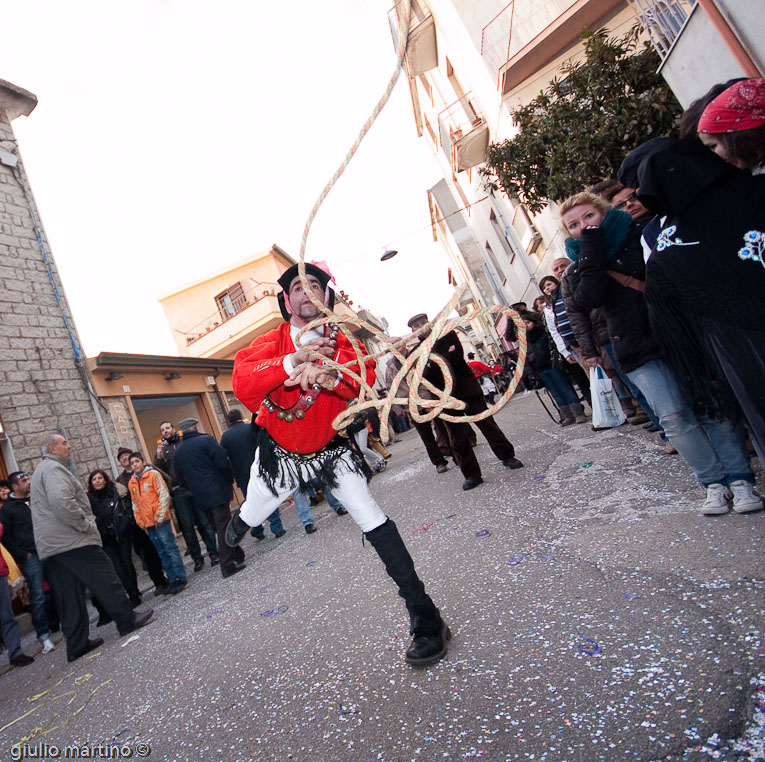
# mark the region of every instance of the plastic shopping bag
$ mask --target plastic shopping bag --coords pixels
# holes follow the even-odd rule
[[[600,366],[589,369],[589,376],[591,392],[592,424],[593,428],[609,428],[619,426],[626,420],[626,416],[621,407],[618,397],[613,388],[612,382],[606,375]]]

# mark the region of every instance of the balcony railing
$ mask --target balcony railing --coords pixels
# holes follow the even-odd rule
[[[628,0],[649,37],[653,46],[662,60],[666,58],[672,45],[679,34],[695,3],[695,0]]]
[[[211,332],[251,306],[270,296],[274,296],[281,291],[281,287],[274,283],[256,283],[248,298],[238,298],[232,301],[227,307],[224,318],[220,310],[216,310],[213,314],[194,325],[187,331],[178,331],[185,335],[186,344],[189,345]]]
[[[489,139],[488,125],[471,102],[471,96],[469,92],[441,112],[438,118],[441,147],[456,173],[484,162]]]
[[[412,14],[409,21],[409,32],[406,57],[409,74],[415,76],[422,74],[438,65],[436,29],[432,15],[424,13],[417,4],[412,4]],[[395,49],[398,50],[404,23],[405,6],[403,2],[399,2],[389,10],[388,17]]]
[[[500,68],[528,43],[574,4],[576,0],[512,0],[482,29],[481,46],[481,54],[486,65],[493,76],[497,77]]]

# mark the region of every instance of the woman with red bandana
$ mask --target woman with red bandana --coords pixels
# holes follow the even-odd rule
[[[716,97],[704,110],[698,124],[698,136],[701,142],[726,161],[741,169],[748,169],[754,174],[765,174],[765,78],[739,81]]]

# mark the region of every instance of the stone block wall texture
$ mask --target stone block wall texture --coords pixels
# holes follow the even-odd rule
[[[64,433],[73,447],[73,455],[79,475],[84,480],[90,471],[99,467],[109,471],[109,462],[82,374],[87,372],[77,368],[69,332],[65,326],[62,311],[66,314],[72,334],[79,343],[70,309],[43,233],[43,243],[61,300],[58,304],[35,230],[35,224],[39,218],[19,155],[17,142],[7,114],[0,107],[0,148],[19,157],[19,164],[14,168],[0,162],[0,339],[0,411],[19,469],[32,471],[41,458],[40,445],[43,437],[50,432]],[[101,413],[113,452],[120,445],[109,411],[103,409]]]

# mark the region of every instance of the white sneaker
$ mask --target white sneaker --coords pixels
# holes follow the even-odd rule
[[[730,489],[733,495],[733,510],[738,513],[745,513],[759,510],[763,508],[763,503],[762,499],[751,483],[744,480],[738,480],[731,483]]]
[[[707,486],[707,496],[705,501],[699,510],[704,515],[720,515],[728,512],[728,501],[732,498],[732,493],[725,485],[718,483],[713,483]]]
[[[55,650],[55,646],[53,642],[48,638],[42,641],[43,648],[42,649],[42,653],[45,654],[49,653]]]

